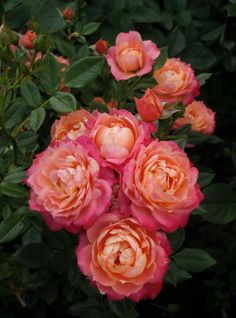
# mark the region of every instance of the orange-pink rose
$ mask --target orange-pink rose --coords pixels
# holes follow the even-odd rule
[[[146,74],[150,72],[155,59],[159,56],[160,52],[156,45],[151,41],[143,41],[139,33],[135,31],[130,31],[127,33],[121,33],[117,35],[116,41],[116,45],[109,48],[108,52],[106,56],[107,62],[111,68],[111,72],[114,77],[118,80],[126,80],[133,77],[137,76],[141,76]]]
[[[161,102],[155,92],[148,88],[145,93],[143,97],[139,99],[135,97],[134,99],[136,104],[137,110],[141,118],[145,121],[153,121],[157,120],[161,117],[163,110],[163,106]]]
[[[106,163],[108,163],[114,166],[120,165],[126,161],[130,157],[137,147],[140,144],[144,143],[151,138],[150,133],[147,128],[143,123],[138,121],[131,113],[125,110],[120,110],[112,109],[109,114],[105,113],[93,112],[93,119],[89,120],[87,124],[91,136],[100,155]]]
[[[64,141],[60,143],[52,144],[45,150],[36,156],[31,167],[28,169],[26,183],[31,189],[30,200],[30,209],[41,212],[46,222],[52,230],[57,230],[63,227],[70,232],[78,232],[83,227],[89,227],[96,220],[98,216],[105,212],[110,203],[111,193],[111,185],[109,181],[104,179],[106,176],[107,168],[103,168],[103,172],[95,159],[90,156],[89,150],[82,146],[80,141],[76,142]]]
[[[87,121],[91,116],[86,110],[82,109],[70,113],[64,116],[61,116],[60,119],[55,121],[51,128],[51,136],[52,140],[59,141],[61,141],[67,138],[74,140],[78,138],[78,137],[82,135],[86,135],[87,131],[87,129],[85,125]]]
[[[87,230],[87,233],[80,236],[80,242],[76,251],[78,265],[83,274],[87,276],[93,285],[97,287],[102,294],[106,293],[109,299],[116,300],[120,300],[127,297],[136,302],[143,298],[155,298],[162,286],[163,277],[168,268],[170,249],[167,239],[164,233],[158,232],[149,232],[144,228],[133,218],[128,218],[119,220],[117,216],[110,213],[101,217],[92,227]]]
[[[153,89],[162,102],[173,103],[178,101],[182,101],[186,104],[192,101],[195,96],[199,95],[199,84],[190,65],[183,62],[178,58],[172,58],[167,60],[163,67],[154,72],[153,76],[157,82],[157,85]]]
[[[197,168],[193,167],[185,152],[181,150],[176,143],[164,141],[158,142],[157,140],[152,142],[147,146],[141,146],[140,149],[124,168],[123,172],[122,181],[123,191],[131,201],[131,213],[140,223],[148,229],[153,230],[160,228],[171,233],[179,227],[184,227],[192,210],[197,208],[203,197],[198,184],[197,185],[198,173]]]
[[[193,131],[201,132],[201,133],[209,135],[213,133],[215,128],[215,113],[209,108],[207,108],[203,101],[193,101],[192,103],[187,105],[185,109],[185,112],[183,118],[179,118],[175,121],[174,126],[174,128],[180,128],[186,124],[190,124]]]

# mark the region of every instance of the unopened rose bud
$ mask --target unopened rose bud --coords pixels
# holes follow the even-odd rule
[[[71,8],[69,7],[68,7],[64,10],[63,15],[64,19],[68,21],[71,21],[73,17]]]
[[[145,121],[154,121],[159,119],[163,111],[163,106],[156,94],[150,89],[148,88],[145,93],[143,97],[139,99],[135,97],[135,101],[137,109],[138,112],[141,118]]]
[[[97,53],[101,54],[105,54],[107,52],[108,48],[108,42],[106,40],[102,39],[101,39],[97,41],[95,45],[95,50],[96,48]]]
[[[22,36],[20,36],[18,43],[19,46],[24,46],[24,48],[29,49],[33,49],[34,46],[33,43],[37,38],[37,34],[33,30],[29,30]]]

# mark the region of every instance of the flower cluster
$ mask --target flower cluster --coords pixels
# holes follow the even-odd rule
[[[102,294],[107,294],[110,299],[119,300],[127,297],[135,301],[145,298],[154,298],[160,291],[164,276],[167,270],[171,251],[165,232],[171,232],[186,225],[190,214],[204,198],[197,183],[198,171],[193,165],[186,154],[174,141],[160,141],[153,136],[156,129],[156,120],[160,119],[165,108],[175,101],[182,101],[187,105],[184,117],[177,120],[174,126],[178,128],[187,123],[192,124],[192,129],[209,134],[214,130],[214,113],[206,108],[202,102],[192,101],[198,93],[198,82],[191,67],[177,59],[169,59],[162,68],[152,74],[157,81],[156,87],[147,90],[142,98],[134,98],[140,118],[127,110],[110,107],[109,113],[103,113],[96,110],[91,113],[83,109],[64,115],[53,123],[51,130],[51,142],[47,149],[37,155],[27,173],[26,183],[31,188],[30,209],[41,213],[45,221],[52,230],[64,229],[71,233],[80,233],[80,240],[76,252],[79,267],[83,274],[87,276],[93,286],[97,287]],[[146,74],[152,70],[152,66],[159,53],[159,49],[150,41],[143,41],[137,32],[119,33],[115,46],[109,48],[106,58],[112,74],[118,81]]]

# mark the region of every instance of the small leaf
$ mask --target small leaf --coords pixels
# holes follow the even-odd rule
[[[174,32],[170,32],[167,39],[168,41],[168,49],[170,56],[174,56],[180,53],[185,48],[186,44],[186,42],[184,34],[179,30],[178,30]]]
[[[42,239],[42,235],[40,230],[37,228],[33,226],[31,226],[24,234],[22,237],[22,241],[23,245],[25,245],[33,243],[40,243]]]
[[[200,172],[198,178],[198,182],[201,188],[203,188],[210,184],[213,179],[215,175],[214,173],[202,172]]]
[[[10,171],[6,177],[4,178],[4,182],[17,183],[21,183],[25,177],[26,176],[26,172],[24,171],[22,167],[17,167],[19,168],[15,168],[15,169]]]
[[[154,69],[155,71],[161,68],[165,63],[168,57],[168,47],[166,46],[167,47],[160,48],[160,53],[159,57],[155,60]]]
[[[173,256],[173,258],[178,267],[179,267],[190,272],[201,272],[214,265],[217,262],[205,251],[200,249],[190,248],[185,248]]]
[[[97,57],[86,57],[78,61],[73,64],[66,70],[65,75],[65,86],[73,88],[81,88],[93,81],[94,81],[101,71],[101,69],[104,63],[104,58],[101,56]]]
[[[24,82],[23,82],[20,88],[22,96],[28,105],[35,108],[41,104],[41,96],[39,91],[36,85],[32,81],[28,80]]]
[[[236,169],[236,143],[233,143],[232,152],[232,157],[233,163]]]
[[[43,70],[40,75],[40,80],[41,88],[43,92],[49,95],[53,95],[58,87],[59,87],[60,81],[60,76],[59,65],[54,56],[49,52],[48,52],[43,60],[42,64],[41,62],[41,68],[42,66]]]
[[[164,280],[165,282],[170,284],[174,286],[177,286],[177,284],[183,281],[192,277],[190,273],[189,273],[185,270],[178,268],[178,266],[172,261],[171,260],[169,269],[167,272],[164,278]]]
[[[13,261],[29,268],[43,268],[48,262],[50,258],[51,252],[49,248],[45,244],[41,243],[31,243],[33,244],[24,245],[20,247],[12,257]]]
[[[36,132],[40,127],[44,121],[46,114],[46,112],[44,108],[43,107],[39,107],[31,112],[30,119],[30,127]]]
[[[28,197],[28,193],[27,189],[23,186],[21,185],[8,182],[3,181],[0,185],[0,190],[1,188],[2,193],[8,196],[15,198],[26,198]]]
[[[88,35],[89,35],[95,32],[100,27],[101,23],[94,22],[90,22],[92,23],[89,23],[83,27],[81,34],[85,36]]]
[[[0,227],[0,243],[5,243],[13,240],[24,232],[27,228],[29,224],[29,221],[23,216],[24,217],[21,216],[15,215],[1,222]]]
[[[50,98],[49,102],[50,108],[57,112],[62,113],[68,113],[72,111],[76,110],[76,105],[77,105],[75,97],[70,93],[61,92],[57,92],[55,95]]]
[[[185,239],[185,230],[182,228],[181,228],[170,234],[169,233],[168,237],[170,241],[171,249],[174,251],[176,251],[180,249]]]
[[[198,75],[197,74],[197,78],[199,82],[200,87],[201,86],[205,85],[206,81],[212,76],[212,73],[202,73]]]
[[[204,219],[210,222],[218,224],[226,224],[236,219],[236,196],[234,190],[230,186],[226,184],[219,183],[211,185],[204,189],[205,199],[201,204],[203,208],[207,210],[208,213],[201,215]]]
[[[109,301],[109,305],[111,309],[118,317],[123,318],[123,317],[130,318],[134,318],[138,317],[138,314],[135,308],[135,303],[128,299],[126,299],[122,301]]]

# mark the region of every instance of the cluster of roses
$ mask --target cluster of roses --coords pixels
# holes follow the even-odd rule
[[[147,92],[144,100],[136,100],[138,110],[143,120],[139,119],[126,110],[110,109],[109,114],[95,111],[91,114],[82,108],[56,120],[51,129],[51,142],[47,149],[37,155],[27,173],[26,184],[31,187],[30,209],[41,213],[45,221],[52,230],[64,229],[71,233],[80,233],[78,246],[76,250],[78,265],[81,271],[102,294],[107,294],[110,299],[119,300],[127,297],[135,301],[148,297],[153,298],[159,293],[169,262],[170,248],[165,232],[171,232],[186,225],[190,214],[201,202],[203,196],[197,183],[198,171],[192,164],[185,153],[175,142],[154,140],[151,133],[156,131],[155,120],[159,118],[167,101],[183,100],[189,102],[199,89],[191,67],[177,59],[169,59],[163,67],[154,74],[158,83],[154,89]],[[151,71],[154,60],[158,57],[159,51],[152,41],[143,41],[137,32],[119,33],[115,46],[108,49],[106,57],[112,73],[117,80],[123,80],[135,76],[141,76]],[[194,117],[194,112],[190,110],[182,122]]]

